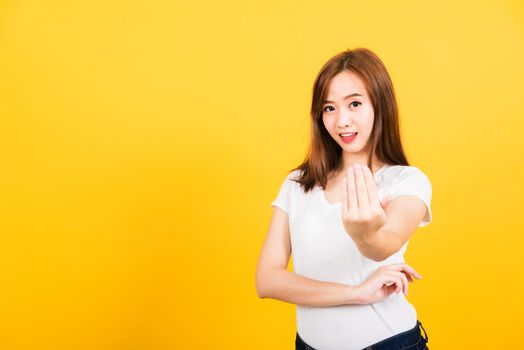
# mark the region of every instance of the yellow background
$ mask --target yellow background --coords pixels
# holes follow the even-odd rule
[[[399,101],[403,142],[409,161],[427,173],[433,185],[433,223],[414,234],[405,259],[425,277],[410,285],[409,297],[429,335],[430,349],[477,349],[506,348],[520,343],[520,327],[524,308],[522,202],[523,151],[524,9],[520,1],[277,1],[3,1],[0,5],[0,204],[0,349],[294,349],[295,305],[269,299],[258,299],[255,290],[255,268],[271,215],[271,204],[288,170],[303,160],[308,140],[311,91],[315,75],[327,59],[346,48],[369,47],[382,58],[392,77]]]

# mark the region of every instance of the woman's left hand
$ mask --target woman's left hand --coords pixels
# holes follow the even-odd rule
[[[380,201],[377,188],[371,170],[365,165],[358,164],[348,168],[343,182],[342,219],[344,228],[354,241],[360,243],[365,243],[367,234],[372,234],[380,229],[387,221],[387,215],[384,209],[387,205],[389,200]]]

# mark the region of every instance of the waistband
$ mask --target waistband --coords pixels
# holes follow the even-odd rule
[[[395,344],[397,344],[400,339],[404,342],[413,344],[423,339],[428,342],[429,338],[421,322],[417,319],[417,324],[413,328],[403,332],[397,334],[391,337],[378,342],[371,345],[362,350],[375,350],[388,349]],[[299,349],[314,350],[318,350],[305,343],[304,341],[297,332],[296,335],[296,341]],[[421,328],[424,333],[421,337],[422,332],[420,330]]]
[[[387,349],[394,344],[397,344],[400,339],[404,342],[415,344],[419,340],[423,339],[428,343],[429,338],[421,323],[418,319],[416,324],[413,328],[403,332],[397,334],[391,337],[378,342],[367,347],[362,350],[376,350]],[[420,328],[425,334],[421,336]]]

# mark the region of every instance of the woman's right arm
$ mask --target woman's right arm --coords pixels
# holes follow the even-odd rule
[[[279,207],[275,207],[268,232],[258,262],[256,272],[256,290],[259,298],[271,298],[294,304],[309,306],[331,306],[349,304],[359,304],[363,303],[355,294],[356,287],[337,283],[320,281],[312,279],[287,271],[291,250],[288,214]]]

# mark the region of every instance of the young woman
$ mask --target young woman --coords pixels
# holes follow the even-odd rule
[[[295,342],[296,349],[340,350],[427,349],[428,338],[413,306],[407,300],[409,282],[422,278],[403,258],[410,238],[418,227],[428,225],[432,219],[430,205],[432,189],[429,179],[419,168],[409,165],[401,145],[397,104],[392,82],[382,61],[371,50],[359,48],[339,53],[325,63],[314,82],[311,110],[311,137],[309,151],[303,163],[287,175],[272,205],[274,210],[270,226],[257,266],[256,287],[259,297],[276,299],[296,304],[297,330]],[[294,273],[287,271],[290,254],[293,259]]]

